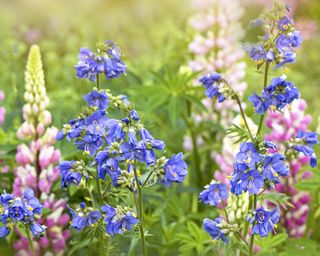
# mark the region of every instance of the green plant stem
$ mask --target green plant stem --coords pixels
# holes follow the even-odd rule
[[[249,249],[249,255],[252,256],[253,254],[254,236],[255,238],[254,234],[251,234]],[[253,204],[252,209],[255,210],[257,205],[257,195],[255,195],[257,194],[253,195]]]
[[[100,83],[99,74],[97,74],[97,87],[99,91],[100,89]]]
[[[249,224],[250,223],[246,221],[244,227],[243,237],[246,238],[248,233]],[[248,211],[252,208],[252,199],[250,196],[249,200]]]
[[[263,87],[264,89],[267,85],[268,81],[268,71],[269,73],[270,62],[266,62],[265,68],[264,79],[264,83]],[[259,134],[260,134],[264,119],[265,115],[264,113],[263,115],[261,115],[258,128],[257,132],[255,138],[256,136],[256,140],[258,138]]]
[[[99,206],[101,207],[103,202],[101,188],[101,182],[99,178],[97,176],[96,180],[98,192]]]
[[[25,225],[25,229],[27,234],[28,239],[31,252],[31,256],[35,256],[35,251],[33,245],[32,239],[30,233],[30,232],[27,225]]]
[[[234,233],[237,238],[242,240],[248,247],[249,245],[245,238],[242,236],[240,232],[235,232],[237,233]]]
[[[135,165],[134,168],[134,172],[136,184],[138,191],[138,200],[135,200],[137,211],[138,212],[139,226],[141,242],[142,255],[145,256],[147,255],[146,244],[144,232],[143,219],[143,198],[142,189],[139,182],[137,171]],[[134,194],[135,197],[135,192],[133,192]]]
[[[147,183],[151,177],[153,173],[154,169],[151,171],[150,172],[145,180],[142,185],[141,188],[144,188]]]
[[[235,98],[238,105],[239,105],[240,111],[241,114],[247,130],[250,137],[251,141],[254,141],[254,139],[248,124],[245,114],[243,109],[239,98],[237,94],[235,94]]]

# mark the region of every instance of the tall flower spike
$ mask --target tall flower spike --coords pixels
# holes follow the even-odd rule
[[[295,188],[295,184],[299,183],[299,181],[312,178],[312,172],[308,171],[303,171],[302,168],[308,165],[310,157],[306,156],[301,153],[297,158],[288,157],[290,174],[286,183],[280,183],[276,185],[276,190],[280,193],[286,194],[291,197],[289,202],[295,207],[289,209],[280,208],[280,221],[284,226],[290,237],[302,237],[306,229],[306,225],[309,212],[309,206],[311,201],[311,197],[309,193],[304,191],[300,191]],[[299,131],[308,131],[310,125],[312,120],[311,116],[306,114],[307,103],[302,98],[292,103],[291,106],[283,109],[283,114],[279,112],[268,111],[266,121],[267,126],[271,131],[264,137],[277,145],[278,150],[283,150],[286,146],[286,142],[296,138]]]
[[[54,148],[55,138],[58,131],[56,127],[51,126],[51,113],[46,109],[49,103],[49,100],[46,94],[43,69],[40,50],[38,46],[34,45],[30,48],[25,74],[25,89],[24,98],[26,103],[23,107],[23,116],[24,122],[17,131],[17,137],[25,142],[18,146],[16,157],[17,165],[14,172],[15,176],[15,180],[13,186],[13,194],[20,197],[26,187],[32,188],[37,196],[45,198],[44,205],[52,211],[49,216],[44,216],[41,220],[41,224],[48,226],[48,231],[44,237],[34,242],[37,243],[37,253],[41,254],[46,252],[63,253],[65,246],[65,242],[70,235],[68,231],[63,230],[69,219],[68,215],[62,214],[66,204],[65,200],[55,200],[51,190],[53,184],[59,177],[59,171],[56,165],[60,159],[60,151]],[[20,238],[14,245],[15,249],[22,254],[29,251],[28,244],[24,243],[26,239],[23,234],[18,233]],[[37,235],[41,230],[39,225],[34,225],[31,230]]]

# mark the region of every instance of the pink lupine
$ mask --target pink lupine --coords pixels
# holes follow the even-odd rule
[[[46,109],[49,103],[49,99],[46,95],[46,89],[44,85],[44,76],[42,68],[40,52],[38,46],[32,46],[29,55],[25,80],[26,80],[25,92],[24,96],[26,103],[22,110],[22,114],[24,121],[17,132],[17,137],[25,143],[18,145],[16,157],[17,165],[14,171],[15,177],[13,188],[13,195],[21,196],[25,187],[32,188],[39,198],[45,200],[43,203],[45,208],[50,209],[49,215],[40,220],[41,224],[47,226],[46,235],[39,240],[33,240],[36,255],[43,255],[46,253],[57,253],[62,254],[66,246],[66,241],[69,237],[64,234],[64,228],[69,220],[69,216],[63,213],[66,207],[66,203],[63,199],[57,201],[51,191],[54,182],[58,180],[59,176],[59,171],[57,165],[60,159],[60,151],[54,148],[55,138],[58,130],[56,127],[50,126],[52,121],[51,113]],[[14,247],[18,255],[30,255],[28,242],[23,235],[18,232],[20,239],[14,243]]]
[[[241,60],[244,55],[240,41],[244,35],[244,31],[241,26],[239,20],[242,16],[244,11],[238,0],[194,0],[193,4],[197,12],[190,18],[189,23],[194,32],[194,36],[193,40],[189,45],[189,50],[192,54],[192,58],[189,62],[189,68],[195,72],[202,72],[201,75],[210,73],[214,71],[219,73],[223,73],[224,77],[237,93],[242,94],[248,85],[242,81],[245,75],[246,64]],[[196,124],[199,124],[204,121],[209,121],[218,122],[224,126],[229,125],[234,117],[234,112],[240,112],[236,102],[227,100],[222,103],[218,104],[207,98],[201,101],[208,111],[192,114]],[[192,148],[191,140],[186,137],[184,143],[188,148]],[[197,137],[197,145],[200,146],[202,142],[201,136]]]
[[[306,171],[301,174],[301,170],[303,166],[309,166],[309,157],[300,154],[297,159],[289,162],[290,176],[287,183],[281,183],[276,185],[276,189],[278,192],[287,194],[290,198],[290,203],[294,206],[291,210],[282,209],[281,220],[287,230],[288,234],[293,237],[302,237],[304,234],[309,211],[309,205],[311,198],[307,192],[297,190],[293,185],[299,182],[300,179],[307,179],[312,178],[312,171]],[[281,148],[284,148],[284,143],[292,138],[295,138],[298,131],[299,130],[307,131],[312,119],[310,115],[306,115],[305,111],[307,107],[307,103],[302,99],[293,102],[290,107],[283,110],[283,113],[273,112],[269,111],[267,115],[266,122],[267,126],[270,130],[270,133],[265,136],[266,139],[271,141]]]

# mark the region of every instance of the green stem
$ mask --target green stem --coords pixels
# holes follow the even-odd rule
[[[151,177],[153,173],[154,169],[153,170],[152,169],[143,183],[141,187],[142,188],[144,188],[147,183]]]
[[[250,222],[246,221],[244,226],[244,230],[243,237],[246,238],[248,233],[249,223]],[[252,208],[252,199],[250,196],[249,200],[248,211]]]
[[[247,130],[250,137],[251,141],[254,141],[254,139],[248,124],[245,114],[243,109],[239,98],[237,94],[235,94],[235,98],[238,105],[239,105],[240,111],[241,114]]]
[[[96,180],[98,192],[99,204],[100,208],[101,207],[103,202],[101,188],[101,182],[99,178],[97,176]]]
[[[248,242],[247,242],[243,236],[242,236],[240,232],[235,232],[237,233],[234,233],[237,238],[242,240],[247,246],[249,246]]]
[[[266,62],[265,68],[264,79],[264,84],[263,88],[265,88],[267,86],[268,80],[268,71],[269,73],[270,62]],[[255,138],[256,136],[256,140],[259,135],[260,134],[264,119],[265,115],[264,113],[263,115],[261,115],[258,128]]]
[[[100,89],[100,83],[99,74],[97,74],[97,87],[99,91]]]
[[[249,249],[249,255],[252,256],[253,254],[254,236],[255,238],[254,234],[251,234]],[[257,197],[256,193],[253,197],[253,207],[252,205],[253,212],[256,208],[257,204]]]
[[[25,228],[27,235],[29,243],[29,244],[31,251],[31,256],[35,256],[35,251],[33,245],[32,239],[30,233],[30,232],[27,225],[25,223]]]
[[[143,221],[143,198],[142,189],[139,182],[137,171],[135,165],[134,168],[134,172],[136,184],[138,191],[138,200],[135,199],[136,206],[138,214],[139,223],[139,227],[140,233],[141,243],[142,255],[145,256],[147,255],[146,244],[144,232]],[[135,197],[135,192],[133,192],[134,194]]]

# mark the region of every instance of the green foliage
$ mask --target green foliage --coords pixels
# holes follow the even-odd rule
[[[261,202],[262,205],[263,203],[263,201],[266,200],[282,208],[287,209],[287,207],[293,207],[293,205],[289,202],[290,198],[288,195],[282,193],[270,192],[271,193],[262,194],[259,198]]]

